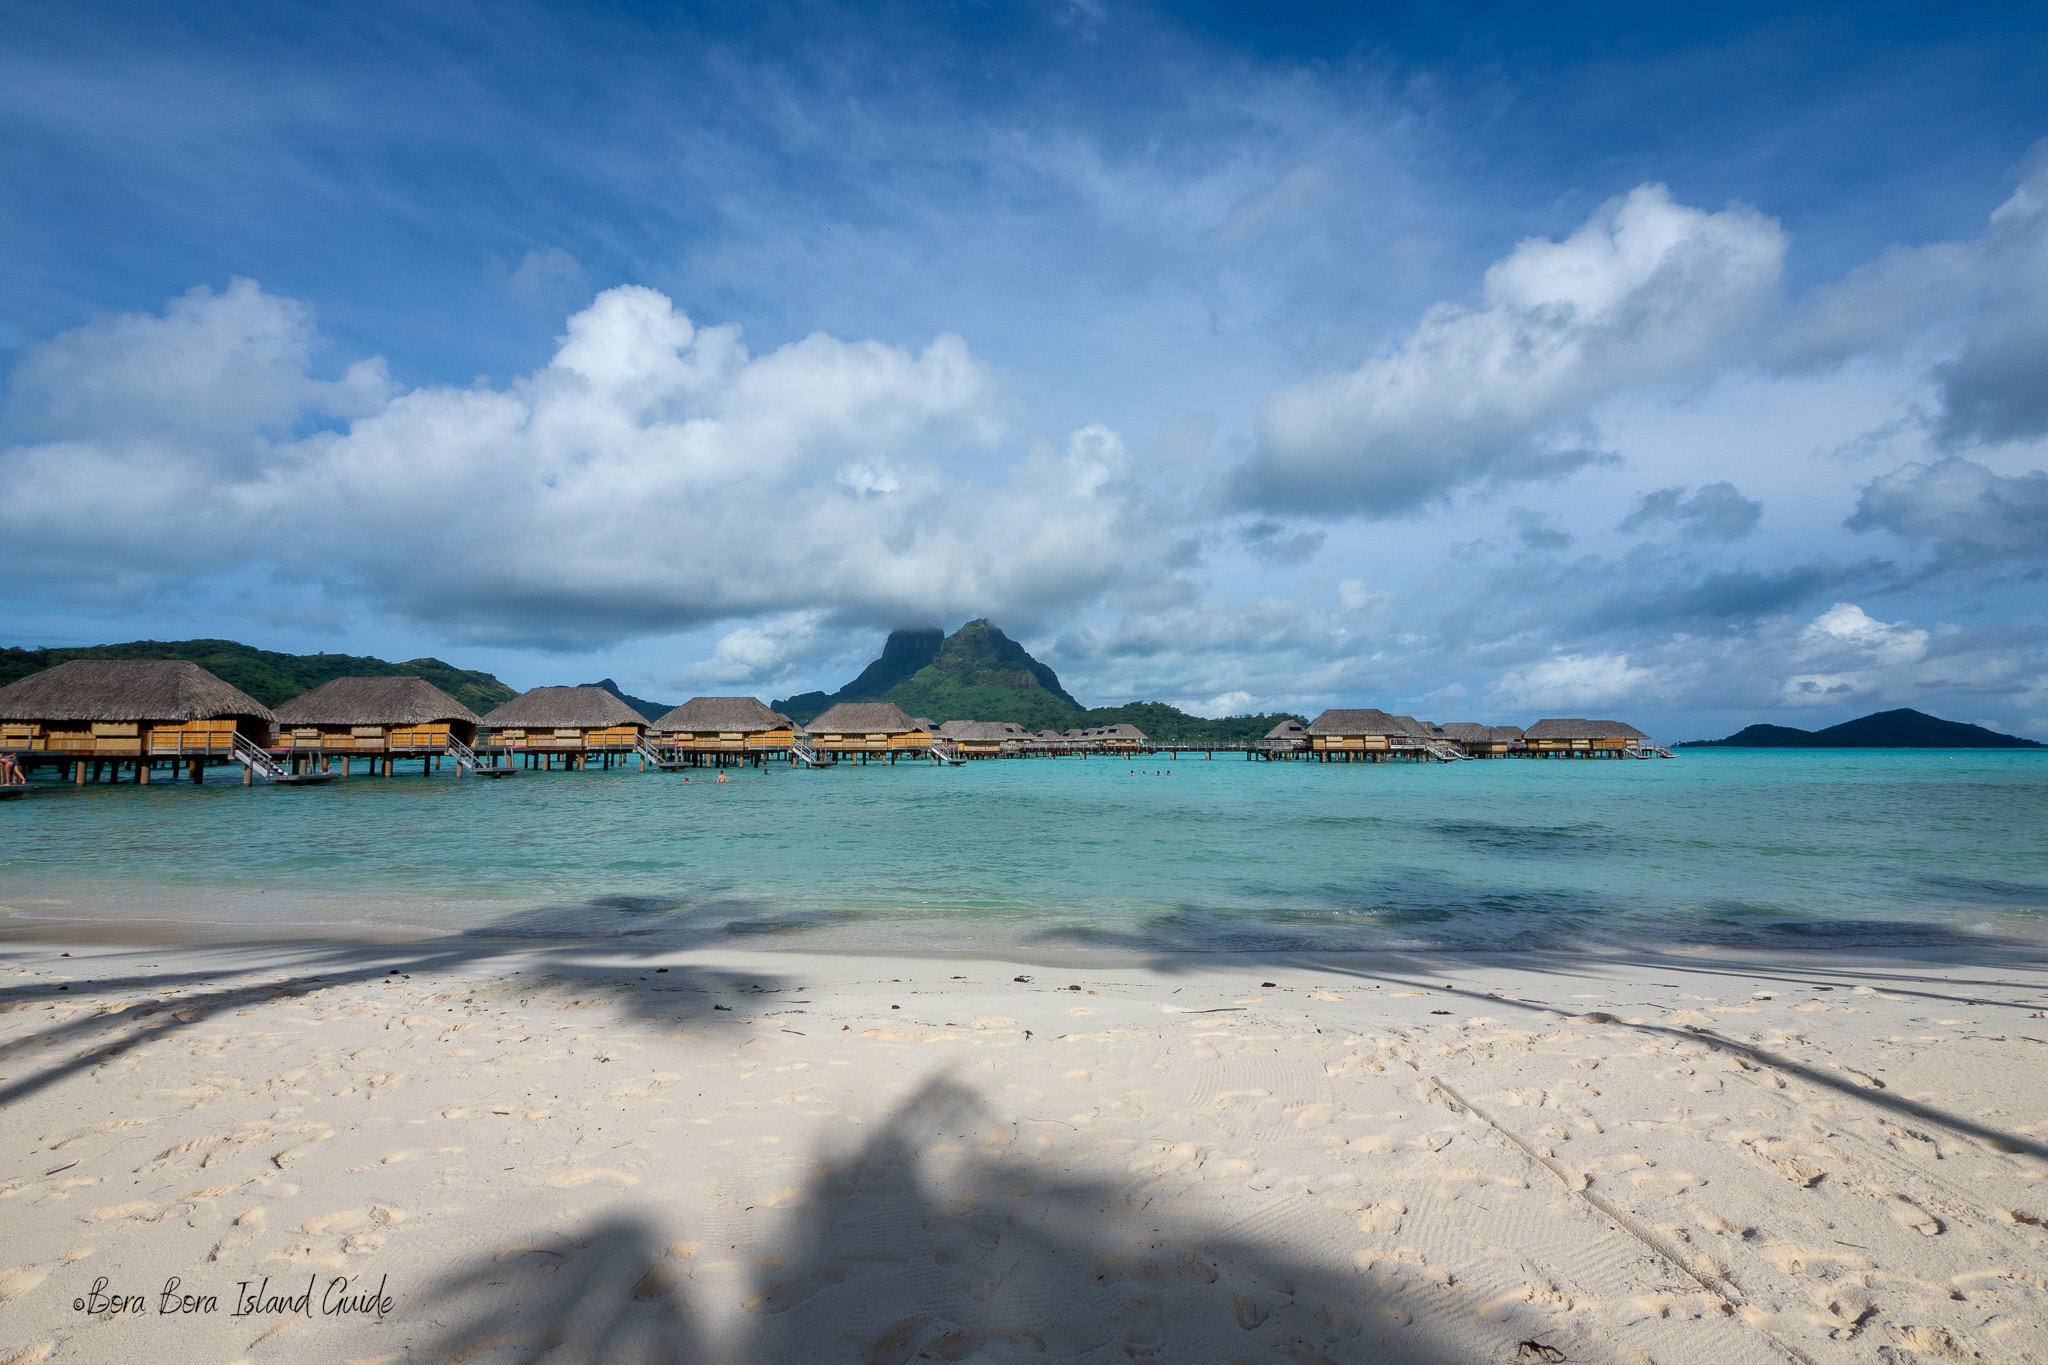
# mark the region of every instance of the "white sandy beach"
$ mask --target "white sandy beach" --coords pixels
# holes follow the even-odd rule
[[[0,981],[0,1361],[704,1361],[1691,1361],[2048,1360],[2048,972],[2028,962],[1831,954],[1772,961],[1731,953],[1627,957],[1335,955],[1115,963],[696,952],[635,957],[615,947],[460,939],[382,945],[124,946],[13,942]]]

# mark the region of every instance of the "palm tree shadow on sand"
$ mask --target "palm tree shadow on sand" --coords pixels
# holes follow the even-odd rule
[[[911,1361],[1104,1360],[1371,1362],[1400,1365],[1515,1358],[1518,1344],[1503,1326],[1476,1358],[1466,1330],[1456,1348],[1419,1319],[1477,1321],[1460,1290],[1419,1264],[1340,1267],[1292,1258],[1240,1230],[1191,1228],[1134,1191],[1065,1177],[1053,1166],[997,1151],[1008,1130],[974,1090],[941,1075],[928,1080],[877,1133],[849,1154],[823,1154],[778,1240],[735,1253],[783,1250],[773,1258],[717,1262],[641,1215],[611,1215],[571,1242],[551,1233],[435,1287],[439,1321],[453,1324],[434,1346],[435,1359],[658,1362],[662,1365],[759,1365],[816,1360],[905,1365]],[[1268,1226],[1255,1214],[1243,1221],[1284,1246],[1285,1218]]]

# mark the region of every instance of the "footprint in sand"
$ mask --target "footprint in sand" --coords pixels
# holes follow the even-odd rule
[[[602,1168],[572,1170],[550,1178],[529,1180],[528,1184],[537,1184],[564,1189],[578,1188],[588,1184],[601,1183],[622,1189],[638,1184],[638,1177],[628,1173]]]
[[[151,1206],[148,1201],[134,1201],[95,1209],[81,1216],[81,1221],[92,1223],[108,1221],[127,1217]]]
[[[0,1307],[5,1305],[25,1295],[42,1283],[47,1277],[49,1271],[34,1265],[22,1265],[0,1274]]]
[[[1940,1220],[1912,1201],[1896,1194],[1885,1198],[1887,1210],[1900,1225],[1924,1236],[1939,1236],[1945,1229]]]
[[[264,1229],[265,1211],[262,1206],[255,1206],[238,1215],[228,1233],[219,1240],[208,1256],[208,1261],[217,1261],[249,1245]]]
[[[1371,1234],[1384,1236],[1398,1233],[1402,1225],[1403,1216],[1407,1213],[1407,1206],[1399,1200],[1374,1205],[1366,1209],[1361,1216],[1359,1225],[1361,1230]]]

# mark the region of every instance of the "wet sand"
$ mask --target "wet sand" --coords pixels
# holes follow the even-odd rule
[[[0,1361],[220,1360],[495,1361],[1699,1361],[2048,1358],[2048,968],[2033,954],[1745,953],[948,958],[697,951],[457,938],[371,944],[7,944],[0,959]]]

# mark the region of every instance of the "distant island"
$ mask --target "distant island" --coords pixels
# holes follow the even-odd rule
[[[1724,739],[1687,741],[1675,747],[1782,748],[2046,748],[2039,742],[1994,731],[1976,725],[1945,720],[1911,709],[1903,708],[1874,714],[1816,731],[1766,724],[1754,724]]]

